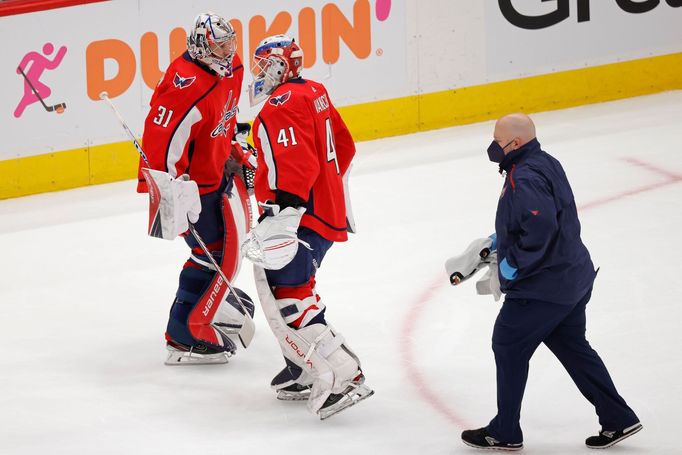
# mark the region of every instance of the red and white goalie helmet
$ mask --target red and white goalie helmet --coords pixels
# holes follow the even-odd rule
[[[273,92],[275,88],[291,79],[300,77],[303,67],[303,52],[292,37],[284,35],[275,35],[262,40],[254,54],[252,68],[253,81],[249,88],[251,105],[253,106],[264,100]]]
[[[210,11],[196,16],[194,24],[187,39],[187,48],[191,57],[202,62],[222,77],[232,73],[232,61],[237,50],[236,34],[231,24],[220,16]]]

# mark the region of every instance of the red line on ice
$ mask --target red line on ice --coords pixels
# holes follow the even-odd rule
[[[404,320],[401,332],[400,343],[403,366],[410,381],[416,389],[420,397],[450,422],[461,428],[474,428],[449,407],[429,385],[428,381],[419,369],[414,350],[414,346],[418,341],[414,335],[415,329],[418,325],[421,318],[437,291],[444,286],[447,278],[444,273],[433,280],[431,284],[412,302]],[[639,160],[635,158],[623,158],[623,160],[643,170],[649,171],[664,177],[663,181],[628,190],[583,204],[579,208],[580,212],[615,202],[625,198],[658,189],[663,187],[682,182],[682,174],[678,174]]]

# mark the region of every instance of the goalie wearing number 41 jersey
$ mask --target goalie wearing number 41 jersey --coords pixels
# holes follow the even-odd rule
[[[258,163],[255,180],[255,195],[263,210],[259,225],[254,228],[246,245],[246,255],[257,264],[254,270],[258,292],[266,318],[281,347],[287,365],[272,381],[272,386],[282,400],[307,400],[309,409],[323,420],[372,395],[373,391],[365,385],[359,360],[340,334],[325,320],[325,305],[316,289],[315,274],[332,243],[347,240],[347,231],[354,231],[346,183],[355,149],[353,139],[322,84],[301,78],[303,53],[293,39],[282,34],[264,39],[256,50],[252,67],[254,78],[250,91],[252,105],[266,100],[253,126],[255,144],[258,151]]]
[[[312,229],[329,241],[346,241],[348,225],[351,220],[347,220],[343,183],[343,177],[348,170],[355,151],[354,142],[344,122],[331,102],[324,86],[317,82],[300,78],[294,78],[276,88],[263,107],[255,121],[253,129],[256,148],[260,151],[258,159],[261,171],[256,173],[255,190],[257,201],[276,200],[276,191],[289,193],[292,199],[298,199],[306,209],[299,225]]]

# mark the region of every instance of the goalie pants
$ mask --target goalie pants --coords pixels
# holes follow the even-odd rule
[[[528,375],[529,361],[539,344],[543,342],[560,361],[584,397],[594,405],[602,428],[606,430],[620,430],[637,423],[639,419],[618,393],[602,360],[585,338],[586,326],[585,308],[591,296],[591,288],[584,297],[574,305],[560,305],[541,301],[506,298],[495,323],[492,340],[497,370],[497,395],[498,415],[489,423],[488,430],[495,439],[510,443],[519,443],[524,441],[519,421],[522,399]]]

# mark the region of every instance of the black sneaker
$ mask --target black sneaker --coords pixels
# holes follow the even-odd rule
[[[499,441],[490,435],[486,427],[473,430],[466,430],[462,432],[461,439],[468,446],[480,449],[507,451],[520,451],[523,447],[523,443],[511,443]]]
[[[597,449],[604,449],[610,447],[632,435],[638,432],[644,427],[639,422],[631,426],[622,430],[612,431],[601,430],[598,435],[587,438],[585,442],[588,448]]]

